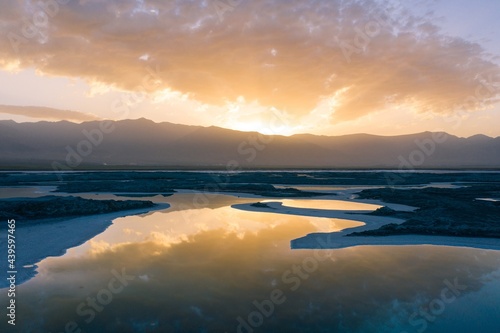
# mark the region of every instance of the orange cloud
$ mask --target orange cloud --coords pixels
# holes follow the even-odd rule
[[[24,106],[20,106],[0,105],[0,113],[15,115],[48,120],[66,120],[78,122],[90,121],[95,120],[99,120],[100,118],[94,115],[75,111],[63,110],[44,107]]]
[[[279,109],[297,117],[307,115],[325,100],[335,96],[331,119],[350,120],[385,108],[388,104],[415,108],[418,112],[450,113],[462,108],[468,111],[484,109],[498,100],[500,69],[478,44],[460,38],[443,35],[431,19],[413,16],[399,7],[381,6],[377,1],[305,1],[301,0],[209,1],[107,1],[101,0],[61,1],[50,10],[29,1],[5,4],[0,15],[2,34],[8,37],[0,40],[0,66],[11,69],[14,63],[19,68],[34,67],[45,74],[84,78],[90,82],[99,82],[121,89],[150,92],[168,89],[185,95],[193,100],[213,105],[223,105],[243,97],[245,101]],[[228,6],[215,6],[222,1]]]

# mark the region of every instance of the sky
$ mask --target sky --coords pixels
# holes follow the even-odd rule
[[[147,0],[62,0],[12,1],[0,0],[0,118],[18,121],[63,120],[78,122],[103,119],[134,119],[143,117],[154,121],[206,126],[213,125],[232,129],[286,135],[305,133],[324,135],[340,135],[356,133],[396,135],[430,131],[444,131],[463,137],[479,134],[500,137],[500,34],[500,2],[496,0],[469,1],[465,0],[358,0],[179,0],[175,1]],[[281,126],[272,126],[278,119]]]

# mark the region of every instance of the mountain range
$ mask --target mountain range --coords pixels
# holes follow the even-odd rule
[[[493,138],[482,135],[462,138],[441,132],[426,132],[408,135],[386,136],[359,134],[336,136],[320,136],[308,134],[301,134],[290,136],[268,136],[253,132],[244,132],[215,127],[192,126],[167,123],[158,123],[142,118],[137,120],[72,122],[64,121],[53,122],[17,123],[11,120],[0,121],[0,167],[4,169],[42,169],[67,170],[91,168],[214,168],[227,169],[248,168],[374,168],[409,169],[436,168],[500,168],[500,137]]]

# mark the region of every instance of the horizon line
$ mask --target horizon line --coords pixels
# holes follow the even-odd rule
[[[249,131],[239,130],[213,125],[208,126],[183,124],[166,121],[158,122],[148,118],[142,117],[137,118],[132,118],[113,120],[115,119],[108,119],[90,120],[78,122],[64,119],[56,120],[21,121],[17,121],[12,119],[6,119],[0,120],[0,123],[5,122],[12,122],[16,124],[27,124],[50,123],[56,124],[59,123],[68,123],[78,125],[107,121],[117,122],[130,121],[135,121],[144,120],[156,124],[168,124],[180,126],[203,128],[217,128],[234,132],[247,133],[254,133],[266,136],[291,137],[303,135],[307,135],[319,137],[340,137],[361,135],[381,137],[393,137],[408,136],[431,133],[443,133],[458,138],[469,139],[478,136],[483,136],[489,139],[498,139],[500,136],[493,137],[482,133],[478,133],[465,137],[438,130],[435,131],[429,130],[421,132],[417,132],[393,135],[387,135],[357,132],[348,134],[334,135],[316,134],[304,132],[305,133],[297,133],[289,135],[279,134],[267,134],[256,131]]]

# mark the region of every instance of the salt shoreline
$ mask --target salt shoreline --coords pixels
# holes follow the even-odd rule
[[[415,207],[382,202],[378,200],[362,200],[352,197],[358,189],[349,189],[318,197],[298,198],[275,198],[263,197],[246,193],[213,193],[217,195],[226,195],[238,197],[255,198],[256,202],[263,201],[271,208],[251,206],[251,203],[231,205],[232,208],[256,212],[343,219],[362,222],[364,225],[330,233],[312,233],[290,241],[291,249],[337,249],[358,246],[406,246],[425,245],[463,247],[491,250],[500,250],[500,240],[493,238],[473,238],[441,236],[407,235],[381,236],[344,236],[355,231],[372,230],[389,223],[403,223],[403,219],[382,216],[366,215],[370,210],[335,210],[304,208],[284,206],[279,200],[338,200],[379,205],[402,211],[412,211]],[[171,207],[168,203],[159,203],[156,207],[123,211],[112,213],[79,217],[57,222],[25,226],[16,230],[17,248],[16,260],[17,274],[16,285],[27,281],[36,275],[37,263],[48,257],[63,255],[69,249],[80,245],[97,235],[103,232],[112,224],[114,219],[121,217],[142,214]],[[0,270],[7,271],[5,262],[0,260]],[[7,287],[7,281],[0,281],[0,289]],[[198,191],[185,191],[189,193]]]
[[[358,232],[368,230],[377,229],[383,225],[390,223],[403,223],[404,219],[382,216],[365,215],[370,211],[330,210],[320,209],[298,208],[285,206],[278,199],[266,200],[266,203],[271,209],[263,207],[257,207],[246,204],[233,205],[232,208],[250,211],[318,217],[345,219],[366,223],[362,226],[345,229],[339,232],[312,233],[290,241],[291,249],[338,249],[359,246],[412,246],[421,245],[444,246],[462,247],[500,251],[500,240],[495,238],[464,237],[442,236],[410,235],[368,236],[346,236],[354,231]],[[383,205],[395,209],[407,208],[404,210],[411,210],[413,207],[392,204],[374,200],[345,200],[351,202],[357,202]],[[330,199],[346,199],[347,195],[340,195]]]

